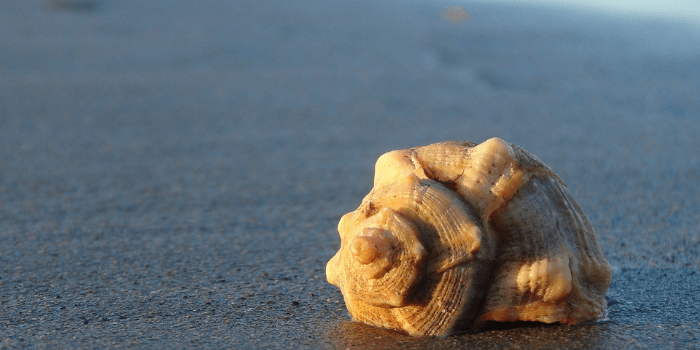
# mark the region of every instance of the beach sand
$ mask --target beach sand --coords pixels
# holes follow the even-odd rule
[[[7,0],[0,2],[0,348],[238,348],[524,348],[699,348],[700,342],[700,100],[700,30],[695,23],[532,5],[403,1],[190,1],[75,0],[51,1]],[[558,173],[589,217],[615,276],[608,293],[608,319],[591,325],[508,324],[445,339],[416,338],[351,322],[338,289],[326,282],[325,264],[340,246],[336,223],[344,213],[354,210],[371,187],[374,162],[383,152],[448,140],[482,141],[497,136],[531,151]],[[463,18],[445,17],[443,11],[453,5],[469,13]]]

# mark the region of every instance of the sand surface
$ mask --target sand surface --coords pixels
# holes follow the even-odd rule
[[[700,32],[700,24],[559,8],[459,2],[470,14],[464,22],[449,23],[440,12],[455,3],[386,0],[333,2],[324,1],[6,0],[0,1],[0,348],[348,348],[615,348],[700,348]],[[608,294],[609,316],[606,321],[584,326],[518,324],[445,339],[415,338],[350,322],[339,290],[325,281],[325,264],[338,248],[337,222],[343,214],[354,209],[371,187],[374,162],[383,152],[447,140],[481,141],[496,136],[523,146],[558,172],[589,217],[615,274]]]

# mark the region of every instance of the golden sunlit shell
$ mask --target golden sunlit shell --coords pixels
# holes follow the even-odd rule
[[[349,312],[354,320],[377,326],[399,330],[414,335],[446,335],[475,328],[487,321],[533,321],[571,324],[593,321],[604,317],[606,312],[605,294],[611,279],[611,272],[596,240],[594,230],[583,211],[573,199],[562,180],[535,156],[498,138],[494,138],[477,145],[470,142],[446,142],[383,154],[377,161],[373,188],[356,210],[343,216],[338,227],[342,247],[327,265],[327,280],[341,289]]]

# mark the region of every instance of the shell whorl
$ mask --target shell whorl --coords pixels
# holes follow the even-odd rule
[[[604,294],[610,281],[610,270],[595,239],[594,231],[582,210],[573,200],[561,179],[533,155],[500,139],[491,139],[479,145],[469,142],[447,142],[384,154],[377,160],[374,186],[357,210],[347,214],[340,221],[341,248],[327,265],[327,280],[341,288],[350,314],[355,320],[382,327],[401,330],[414,335],[445,335],[489,321],[531,321],[573,323],[589,321],[602,317],[605,312]]]

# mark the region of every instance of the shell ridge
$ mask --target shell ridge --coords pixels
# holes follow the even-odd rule
[[[469,220],[469,216],[465,216],[465,212],[472,212],[471,208],[467,202],[437,182],[429,183],[430,180],[424,180],[427,186],[432,186],[433,191],[424,191],[422,198],[430,197],[422,207],[423,215],[429,218],[428,222],[435,227],[437,231],[442,233],[443,242],[443,249],[448,255],[441,265],[436,271],[442,271],[466,262],[474,260],[481,249],[483,237],[483,228]]]

